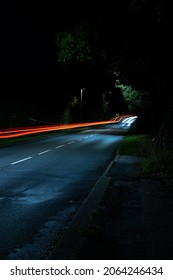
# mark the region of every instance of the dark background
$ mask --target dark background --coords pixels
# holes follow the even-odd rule
[[[76,77],[73,72],[68,75],[64,73],[58,63],[57,56],[57,46],[55,41],[57,32],[70,29],[75,22],[79,22],[85,19],[99,25],[104,36],[103,40],[112,53],[117,53],[117,60],[121,57],[121,69],[129,82],[140,88],[146,89],[151,91],[154,102],[158,104],[163,101],[163,96],[164,88],[171,96],[172,42],[171,36],[172,32],[172,9],[169,1],[154,0],[152,1],[143,0],[105,1],[88,1],[84,2],[72,1],[24,1],[20,0],[16,1],[9,0],[1,3],[0,29],[1,33],[0,70],[1,122],[4,115],[4,125],[8,123],[7,118],[16,118],[16,114],[27,114],[44,120],[57,121],[60,109],[64,104],[70,95],[76,95],[80,98],[80,91],[81,87],[86,87],[93,100],[97,99],[96,89],[101,80],[105,79],[105,83],[109,83],[104,72],[99,72],[99,66],[96,70],[86,72],[85,83],[84,86],[80,76]],[[90,99],[87,104],[94,108],[97,104]],[[162,79],[165,85],[159,94],[159,87]],[[107,87],[107,92],[113,90],[112,81]],[[161,109],[166,111],[167,104],[165,100]],[[124,106],[119,103],[120,108]]]

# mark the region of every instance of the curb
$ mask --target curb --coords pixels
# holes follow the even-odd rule
[[[82,204],[73,219],[70,225],[67,230],[65,230],[54,249],[50,254],[47,259],[50,260],[73,260],[78,259],[78,254],[80,250],[82,244],[83,238],[81,232],[87,228],[92,220],[92,214],[96,211],[103,196],[105,189],[111,182],[111,177],[107,175],[112,166],[116,159],[116,158],[112,161],[110,163],[101,177],[97,181],[91,191]]]

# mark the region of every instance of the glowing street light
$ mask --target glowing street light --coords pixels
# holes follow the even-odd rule
[[[82,107],[83,103],[82,105],[83,99],[83,92],[85,89],[86,88],[82,88],[81,91],[81,104],[80,117],[81,122],[82,120]]]

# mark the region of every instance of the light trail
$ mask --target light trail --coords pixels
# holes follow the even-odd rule
[[[45,132],[55,131],[76,128],[100,125],[115,123],[117,123],[121,121],[121,120],[125,118],[135,116],[131,114],[127,114],[129,115],[122,115],[114,118],[108,121],[91,122],[71,124],[64,124],[58,125],[60,124],[54,125],[49,125],[43,126],[31,127],[11,128],[0,131],[0,139],[6,139],[18,137],[35,134]]]

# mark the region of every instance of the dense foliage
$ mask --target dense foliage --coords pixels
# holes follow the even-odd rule
[[[98,85],[98,76],[97,70],[108,77],[104,79],[100,79],[97,89],[98,95],[102,96],[103,92],[103,88],[107,92],[117,88],[117,79],[118,81],[118,88],[121,88],[126,102],[128,101],[128,108],[146,116],[146,120],[154,121],[150,127],[156,134],[165,119],[169,106],[169,116],[172,112],[170,105],[172,101],[172,86],[171,79],[172,51],[173,44],[169,32],[173,23],[172,8],[169,2],[158,0],[153,1],[145,0],[130,0],[121,5],[118,0],[118,6],[107,5],[104,10],[100,4],[93,17],[84,14],[83,18],[74,22],[71,26],[67,26],[57,34],[56,40],[58,52],[57,51],[58,61],[67,69],[73,72],[78,68],[82,70],[90,69],[95,79],[84,70],[82,79],[86,88],[91,78],[93,88],[95,81]],[[122,110],[128,110],[124,106]]]

